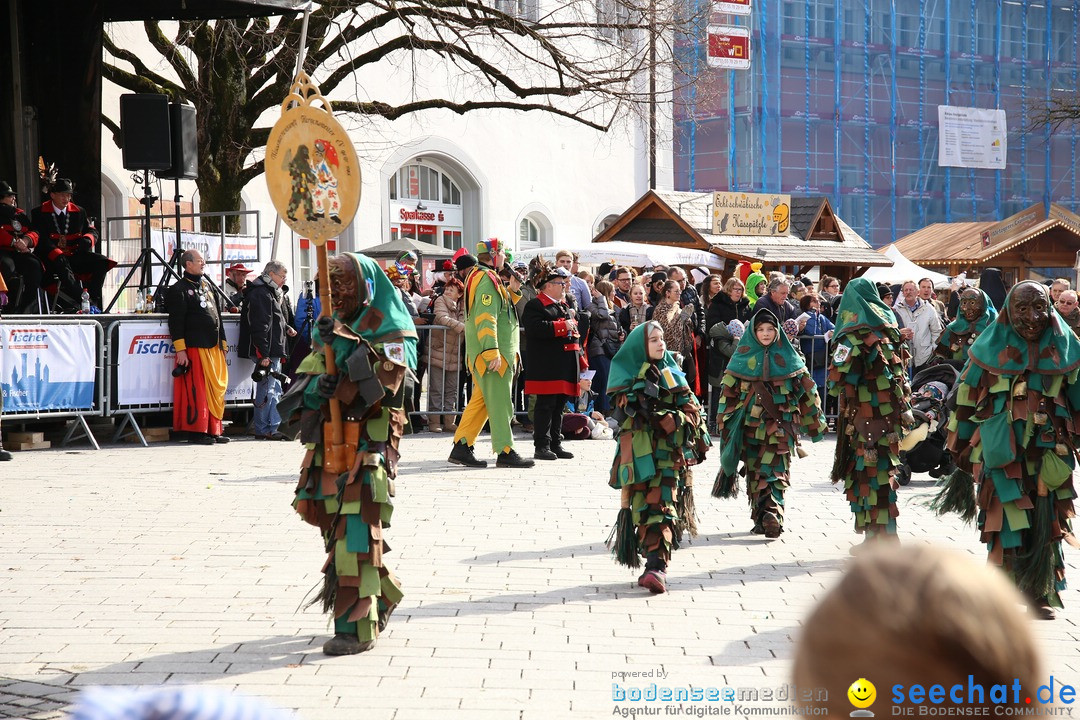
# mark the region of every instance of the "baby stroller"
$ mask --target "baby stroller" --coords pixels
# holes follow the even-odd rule
[[[954,466],[952,455],[945,447],[950,409],[949,401],[960,374],[959,362],[942,361],[937,364],[921,369],[912,380],[912,413],[917,424],[905,436],[900,445],[900,466],[896,477],[900,485],[906,485],[910,482],[912,474],[926,472],[935,478],[950,473]]]

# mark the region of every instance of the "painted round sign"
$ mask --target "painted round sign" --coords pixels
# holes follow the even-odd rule
[[[361,189],[361,178],[359,162],[351,141],[346,132],[333,116],[329,103],[305,75],[300,75],[282,106],[282,115],[271,130],[266,148],[265,172],[269,194],[278,213],[287,225],[298,234],[321,246],[329,238],[339,236],[352,222],[359,204]]]

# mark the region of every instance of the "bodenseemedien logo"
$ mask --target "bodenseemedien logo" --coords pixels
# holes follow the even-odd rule
[[[864,678],[860,678],[849,686],[847,693],[848,701],[857,709],[850,713],[850,717],[875,717],[874,713],[868,709],[873,704],[876,699],[876,688],[870,681]]]

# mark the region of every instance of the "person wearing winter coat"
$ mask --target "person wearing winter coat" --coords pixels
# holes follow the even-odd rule
[[[465,288],[457,278],[451,277],[446,283],[441,294],[434,301],[434,325],[447,327],[446,331],[434,330],[431,334],[429,350],[428,397],[428,413],[442,413],[431,416],[429,428],[431,432],[454,431],[457,427],[455,420],[457,391],[461,366],[461,349],[464,336],[464,311],[461,301]]]
[[[596,374],[591,384],[597,395],[596,410],[605,414],[610,410],[606,393],[608,374],[611,360],[618,351],[624,336],[615,318],[614,301],[614,287],[610,282],[603,280],[595,285],[600,294],[594,298],[592,309],[591,328],[587,347],[588,365]]]
[[[828,364],[828,343],[835,326],[822,311],[821,304],[817,296],[808,294],[804,296],[800,302],[800,310],[808,316],[800,338],[801,350],[823,405],[826,395],[826,380]]]
[[[913,330],[914,335],[908,343],[913,357],[912,377],[932,359],[935,347],[943,330],[941,318],[933,305],[923,301],[918,296],[918,285],[912,280],[906,280],[901,287],[902,296],[893,307],[894,314],[903,322],[903,326]]]

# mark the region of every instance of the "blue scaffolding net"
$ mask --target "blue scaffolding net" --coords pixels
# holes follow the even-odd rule
[[[1056,202],[1077,212],[1077,129],[1030,128],[1032,102],[1047,101],[1056,92],[1078,92],[1080,0],[1035,3],[1025,0],[755,0],[752,16],[714,17],[714,22],[750,27],[753,63],[748,71],[708,68],[704,26],[690,29],[678,50],[695,76],[675,105],[675,189],[695,191],[726,190],[827,195],[836,211],[877,247],[932,223],[1001,219],[1037,202]],[[1008,124],[1008,150],[1005,170],[939,167],[937,109],[940,104],[1005,110]]]

